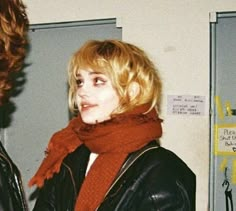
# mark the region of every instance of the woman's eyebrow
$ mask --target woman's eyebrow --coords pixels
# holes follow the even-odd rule
[[[96,71],[89,71],[89,75],[106,75],[104,73]],[[78,74],[77,72],[76,77],[82,77],[82,76],[79,72]]]
[[[98,72],[92,71],[94,72],[89,72],[89,75],[95,75],[100,74],[105,75],[103,73],[96,71]]]

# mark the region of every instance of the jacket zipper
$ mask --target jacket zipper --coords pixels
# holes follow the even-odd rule
[[[112,184],[111,186],[106,193],[104,197],[104,200],[105,198],[108,194],[110,191],[119,180],[124,174],[132,165],[137,159],[147,152],[153,149],[156,149],[160,147],[158,146],[152,146],[154,147],[150,147],[143,151],[135,157],[131,163],[124,169],[123,170],[115,180]],[[96,208],[96,210],[94,211],[97,211],[99,209],[100,205]]]

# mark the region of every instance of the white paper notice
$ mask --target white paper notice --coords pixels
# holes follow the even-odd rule
[[[168,95],[167,98],[167,113],[170,115],[188,115],[201,116],[205,114],[205,96],[185,95]]]

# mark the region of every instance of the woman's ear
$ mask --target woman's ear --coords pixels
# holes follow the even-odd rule
[[[129,96],[131,100],[132,100],[138,95],[140,91],[140,87],[138,83],[137,82],[133,82],[129,85],[128,90]]]

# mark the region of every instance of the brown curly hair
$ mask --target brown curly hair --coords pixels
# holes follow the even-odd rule
[[[0,3],[0,106],[9,99],[9,91],[12,87],[13,83],[12,80],[13,74],[21,69],[23,65],[24,60],[26,53],[26,47],[28,43],[27,34],[29,23],[26,12],[26,8],[21,0],[1,0]]]

